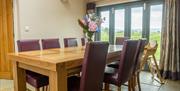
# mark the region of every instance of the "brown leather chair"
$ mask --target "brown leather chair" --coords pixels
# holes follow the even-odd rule
[[[40,47],[39,40],[18,40],[17,43],[19,53],[20,52],[27,51],[36,50],[40,50]]]
[[[86,44],[86,48],[84,56],[83,64],[82,65],[82,75],[81,77],[73,76],[68,78],[68,91],[102,91],[104,71],[105,67],[107,54],[108,50],[108,45],[110,45],[106,42],[90,42]]]
[[[41,40],[42,44],[42,48],[45,49],[57,48],[61,48],[60,47],[59,39],[57,38],[53,38],[55,39],[43,39]]]
[[[77,47],[78,46],[77,41],[77,39],[75,38],[64,38],[64,47]]]
[[[116,37],[116,45],[123,45],[124,41],[130,39],[127,37]],[[116,60],[118,61],[112,62],[106,66],[110,67],[117,68],[118,68],[119,64],[118,66],[120,60]]]
[[[135,82],[137,81],[138,84],[137,84],[139,89],[139,91],[141,91],[140,80],[140,76],[139,78],[140,72],[139,68],[140,70],[140,62],[143,55],[144,48],[147,43],[146,39],[140,39],[141,43],[140,45],[139,56],[136,61],[135,66],[137,68],[134,68],[133,75],[135,78],[133,79],[134,81]],[[119,61],[115,61],[117,62],[114,62],[106,66],[118,69],[119,67]],[[132,83],[135,85],[136,83]]]
[[[140,51],[139,58],[137,60],[137,64],[136,62],[137,67],[136,70],[139,69],[140,64],[140,60],[141,60],[143,54],[144,48],[147,43],[146,39],[140,39],[141,43],[140,47]],[[119,61],[114,61],[116,62],[113,62],[107,65],[109,67],[115,68],[119,68]]]
[[[105,90],[109,91],[109,84],[113,84],[119,87],[118,90],[118,91],[122,90],[120,88],[122,84],[123,84],[128,81],[130,81],[130,80],[132,77],[136,62],[136,60],[139,54],[140,44],[141,42],[137,40],[126,40],[123,45],[124,45],[121,54],[120,58],[119,67],[118,69],[110,67],[106,67],[104,79],[105,85]],[[130,87],[129,88],[130,90]]]
[[[41,90],[38,88],[46,86],[49,84],[49,79],[48,77],[34,72],[26,70],[26,79],[27,83],[28,83],[37,89],[35,90],[37,91]],[[40,50],[40,47],[39,40],[19,40],[17,41],[18,51],[20,52],[27,51]]]
[[[123,45],[124,41],[130,39],[127,37],[116,37],[116,43],[115,41],[116,45]]]
[[[140,75],[139,77],[140,73],[140,63],[143,55],[144,49],[144,48],[147,43],[146,39],[140,39],[140,48],[138,52],[138,55],[136,59],[135,66],[134,66],[132,78],[130,79],[131,81],[130,80],[131,84],[130,82],[132,90],[133,91],[135,91],[136,83],[137,82],[138,87],[139,91],[141,91],[140,80]]]
[[[140,63],[143,56],[144,48],[147,43],[146,39],[140,39],[140,44],[141,42],[140,47],[137,59],[136,60],[133,72],[133,76],[131,80],[133,81],[131,81],[132,83],[132,87],[133,91],[135,91],[136,80],[137,82],[137,83],[139,91],[141,91],[140,78],[140,70],[141,72],[140,67]]]
[[[86,40],[86,38],[81,38],[81,42],[82,46],[85,46]]]
[[[140,62],[142,58],[144,50],[145,45],[147,44],[147,40],[145,39],[140,39],[140,41],[141,45],[140,43],[139,55],[136,60],[135,67],[136,67],[133,72],[134,73],[138,70],[140,69]]]

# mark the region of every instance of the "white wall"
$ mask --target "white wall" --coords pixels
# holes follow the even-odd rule
[[[51,38],[60,38],[60,42],[62,47],[63,47],[63,38],[68,37],[72,37],[81,38],[83,35],[82,30],[79,26],[77,22],[78,17],[79,18],[82,18],[85,13],[85,0],[68,0],[68,3],[62,3],[61,0],[14,0],[14,23],[15,37],[15,41],[19,39],[32,39]],[[27,30],[26,32],[26,28],[30,28]],[[80,46],[80,42],[79,40],[79,44]]]

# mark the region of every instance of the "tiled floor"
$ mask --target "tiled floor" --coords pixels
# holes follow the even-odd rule
[[[140,91],[180,91],[180,81],[168,81],[163,85],[162,85],[156,81],[152,81],[151,76],[151,74],[147,72],[141,72],[141,86],[142,90]],[[13,81],[5,80],[0,80],[0,91],[13,91]],[[126,86],[122,86],[122,91],[128,91]],[[114,86],[111,86],[112,90],[113,91],[118,91],[115,89],[118,89]],[[34,91],[32,87],[28,85],[28,88],[32,90],[33,91]]]

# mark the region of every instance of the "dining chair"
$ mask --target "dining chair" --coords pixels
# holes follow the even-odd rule
[[[118,45],[123,45],[124,41],[130,39],[127,37],[116,37],[116,41],[115,44]],[[116,60],[116,61],[109,63],[107,66],[115,68],[118,68],[119,64],[118,66],[120,60]]]
[[[141,72],[140,68],[141,60],[143,57],[144,47],[146,46],[147,42],[147,40],[145,39],[140,39],[140,47],[137,59],[136,60],[133,72],[133,78],[132,76],[130,83],[131,81],[131,86],[133,90],[134,91],[135,91],[136,83],[138,86],[139,91],[141,91],[140,78],[140,70]]]
[[[106,58],[107,56],[109,43],[105,42],[90,42],[86,44],[86,47],[83,61],[82,66],[82,73],[81,77],[75,76],[69,77],[68,80],[68,91],[102,91],[103,82],[104,72],[106,62]]]
[[[55,39],[43,39],[41,40],[42,44],[42,48],[45,49],[57,48],[61,48],[60,47],[59,39],[57,38],[53,38]]]
[[[105,72],[104,78],[105,88],[106,91],[109,91],[109,84],[112,84],[118,86],[118,91],[121,91],[121,85],[127,82],[130,83],[131,83],[130,80],[133,74],[134,68],[136,61],[137,55],[138,57],[138,52],[140,48],[140,41],[136,40],[128,40],[124,41],[123,47],[120,57],[119,67],[118,69],[110,67],[106,67]],[[131,91],[131,84],[128,84],[128,90]]]
[[[132,80],[132,87],[134,87],[134,88],[131,89],[134,89],[135,87],[136,85],[136,81],[139,89],[139,91],[141,91],[140,80],[140,70],[141,72],[140,67],[140,62],[143,56],[143,54],[144,48],[147,43],[146,39],[140,39],[140,44],[141,42],[140,46],[139,55],[136,60],[135,66],[133,67],[135,67],[133,72],[133,76],[131,80]],[[118,69],[119,67],[119,61],[116,61],[112,63],[106,66]]]
[[[123,45],[124,41],[130,39],[127,37],[116,37],[116,41],[115,44],[118,45]]]
[[[18,40],[17,42],[18,50],[19,52],[26,51],[36,50],[40,50],[40,47],[39,40],[34,40],[36,39],[32,40]]]
[[[107,65],[109,67],[118,68],[119,66],[119,61],[121,60],[117,60],[117,61],[112,62]],[[146,39],[139,39],[142,40],[143,43],[145,41],[146,43]],[[119,39],[123,38],[125,37],[119,37]],[[128,38],[125,39],[128,40]],[[122,43],[121,45],[123,45]],[[125,41],[125,40],[124,39],[124,41]]]
[[[75,38],[64,38],[64,46],[67,47],[77,47],[78,46],[77,41],[77,39]]]
[[[49,78],[46,76],[30,71],[26,70],[26,82],[33,86],[34,88],[35,86],[36,91],[40,91],[40,88],[43,87],[43,91],[45,90],[47,91],[47,86],[49,83]],[[17,42],[18,50],[19,52],[30,51],[36,50],[40,50],[40,47],[39,40],[18,40]]]

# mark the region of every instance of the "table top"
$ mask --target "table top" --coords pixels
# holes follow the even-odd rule
[[[39,66],[43,65],[47,67],[50,66],[55,66],[59,64],[71,62],[78,60],[83,60],[84,56],[85,47],[81,46],[82,47],[77,47],[63,48],[59,48],[43,50],[31,51],[24,52],[12,53],[9,54],[9,58],[10,60],[19,62],[31,65],[35,64],[33,65],[35,66]],[[121,45],[110,45],[109,48],[108,52],[108,56],[109,58],[114,56],[115,55],[120,54],[121,51],[123,46]]]

